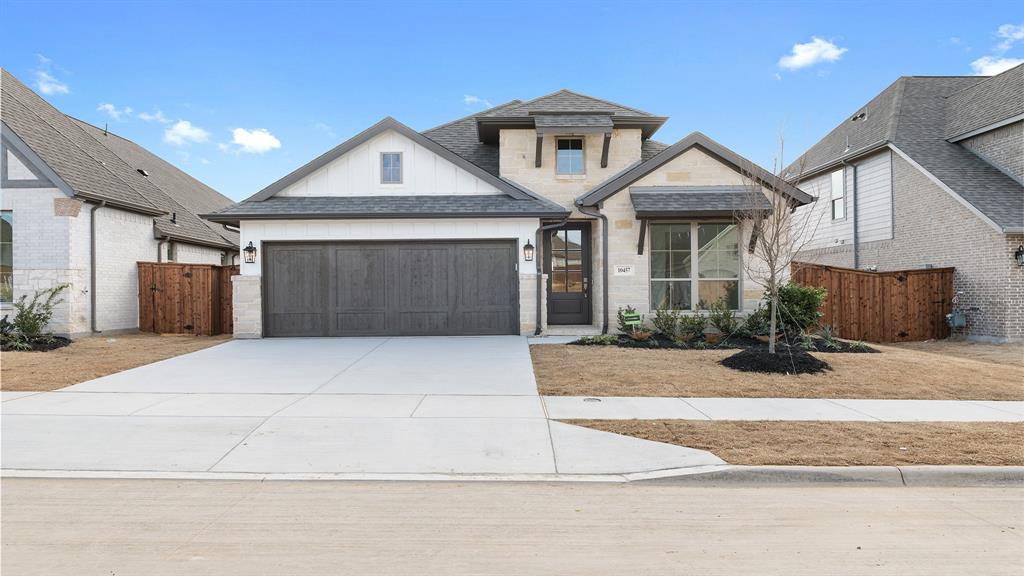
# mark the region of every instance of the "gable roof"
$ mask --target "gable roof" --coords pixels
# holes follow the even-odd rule
[[[1024,101],[1019,96],[1023,67],[1019,66],[996,77],[901,77],[848,119],[834,129],[788,167],[786,174],[805,179],[879,149],[890,147],[906,157],[1002,231],[1024,230],[1024,186],[961,145],[948,141],[950,116],[957,118],[955,131],[1007,114],[1012,114],[1014,109],[1006,104],[1006,85],[1018,86],[1016,102],[1017,115],[1024,112]],[[980,106],[986,111],[975,113],[952,110],[963,105]],[[801,174],[794,174],[798,166],[804,166]],[[985,103],[990,93],[993,103]]]
[[[198,213],[214,206],[218,208],[230,205],[231,201],[134,143],[109,133],[105,137],[102,130],[63,114],[3,69],[0,84],[2,91],[2,117],[4,129],[13,132],[61,181],[57,184],[76,197],[152,216],[155,235],[185,242],[225,248],[237,247],[237,234],[199,218]],[[139,168],[149,171],[150,178],[138,173]]]
[[[626,169],[578,198],[575,203],[580,206],[595,206],[690,149],[696,147],[742,174],[748,172],[761,184],[787,195],[803,204],[813,201],[812,197],[784,180],[774,175],[703,134],[699,132],[694,132],[679,141],[655,154],[649,159]]]
[[[233,205],[233,201],[132,141],[77,119],[72,118],[80,127],[138,171],[143,169],[149,175],[144,177],[154,184],[167,198],[161,204],[164,209],[176,214],[176,223],[172,223],[167,215],[155,219],[154,223],[159,235],[180,239],[199,241],[215,245],[226,244],[237,249],[239,242],[239,233],[226,229],[223,225],[200,218],[200,214],[211,212]]]
[[[491,173],[426,136],[415,131],[391,117],[386,118],[285,176],[243,202],[263,201],[272,197],[278,192],[299,181],[339,157],[384,132],[392,130],[435,153],[512,197],[522,200],[538,198],[535,194]]]

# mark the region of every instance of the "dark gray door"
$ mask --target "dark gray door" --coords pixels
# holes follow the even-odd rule
[[[545,246],[545,270],[548,275],[547,291],[548,323],[554,325],[591,324],[591,277],[590,222],[574,222],[547,232]]]
[[[518,334],[518,281],[515,241],[475,241],[425,242],[270,243],[264,247],[265,333],[269,336],[446,335]]]

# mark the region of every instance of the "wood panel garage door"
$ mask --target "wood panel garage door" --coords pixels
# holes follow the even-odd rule
[[[448,335],[517,334],[519,321],[515,241],[429,242],[265,243],[263,258],[264,288],[264,325],[266,336]]]

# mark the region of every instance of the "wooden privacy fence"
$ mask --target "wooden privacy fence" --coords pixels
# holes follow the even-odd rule
[[[950,333],[944,317],[952,310],[954,268],[921,269],[886,272],[873,272],[803,263],[792,263],[793,281],[805,285],[823,287],[829,290],[822,308],[824,315],[819,324],[832,326],[840,338],[884,343],[946,338]]]
[[[142,332],[207,335],[228,334],[233,332],[231,276],[239,273],[239,267],[193,264],[138,262],[139,310],[139,327]]]

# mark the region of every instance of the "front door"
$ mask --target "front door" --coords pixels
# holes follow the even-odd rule
[[[591,324],[591,259],[590,236],[591,227],[589,222],[574,222],[546,232],[545,253],[545,271],[548,275],[547,292],[548,323],[553,325],[580,324]]]

